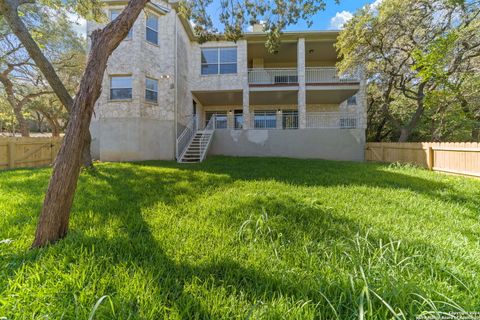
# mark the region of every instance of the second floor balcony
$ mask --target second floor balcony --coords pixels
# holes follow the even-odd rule
[[[250,85],[298,85],[299,80],[297,68],[250,68],[248,71],[248,80]],[[307,67],[305,70],[305,83],[310,85],[321,84],[329,84],[358,83],[359,79],[358,75],[339,75],[337,67]]]

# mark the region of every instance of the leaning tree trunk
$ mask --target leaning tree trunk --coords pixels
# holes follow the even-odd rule
[[[85,72],[82,78],[79,90],[73,103],[72,111],[64,139],[56,159],[38,225],[34,241],[31,247],[41,247],[62,239],[67,233],[71,208],[81,167],[82,150],[88,137],[89,128],[93,111],[94,105],[100,94],[102,81],[109,57],[113,51],[127,35],[129,30],[148,1],[144,0],[131,0],[119,16],[102,30],[97,30],[92,33],[91,38],[92,44]]]

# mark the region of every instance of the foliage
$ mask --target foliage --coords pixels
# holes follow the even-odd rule
[[[267,32],[267,38],[266,47],[272,52],[278,47],[282,31],[289,25],[295,24],[301,20],[306,21],[307,25],[311,26],[313,16],[320,11],[324,10],[326,5],[325,0],[304,0],[284,1],[260,0],[262,1],[240,0],[220,0],[220,21],[223,25],[223,29],[220,36],[219,30],[214,26],[209,12],[209,8],[212,4],[214,0],[203,0],[199,1],[181,0],[180,10],[181,14],[192,22],[196,33],[202,42],[220,37],[224,37],[228,40],[236,41],[242,36],[246,27],[262,22],[265,32]],[[338,4],[340,0],[334,0]]]
[[[462,117],[468,120],[471,135],[468,139],[476,139],[474,127],[480,120],[475,115],[480,106],[477,98],[470,99],[473,93],[478,98],[479,91],[469,85],[471,81],[476,82],[479,70],[477,61],[480,56],[480,1],[420,0],[384,0],[377,8],[367,6],[359,11],[340,34],[338,44],[339,53],[343,57],[338,66],[344,72],[363,65],[368,84],[378,90],[378,94],[370,95],[372,118],[379,120],[370,127],[373,137],[388,136],[390,140],[398,139],[402,141],[422,136],[425,140],[446,139],[457,133],[445,130],[445,121],[437,119],[429,129],[422,126],[428,122],[428,115],[439,113],[442,119],[459,117],[456,125],[465,124]],[[455,111],[459,109],[463,110],[463,115]],[[377,134],[384,129],[386,134]],[[447,100],[447,96],[455,98]]]
[[[18,40],[12,33],[5,21],[0,17],[0,48],[2,53],[0,59],[0,71],[4,74],[3,85],[0,89],[1,94],[6,96],[10,93],[11,108],[18,108],[25,118],[32,118],[32,114],[39,112],[49,118],[62,118],[62,122],[66,122],[68,117],[65,109],[61,106],[41,73],[31,60],[27,52]],[[19,14],[21,15],[36,42],[44,51],[46,55],[53,64],[69,91],[73,94],[77,89],[85,63],[85,41],[77,35],[73,29],[66,10],[60,9],[54,11],[44,6],[35,4],[22,6]],[[52,127],[53,123],[49,122],[53,131],[57,129]],[[17,127],[19,119],[15,120]]]
[[[478,275],[480,271],[479,231],[480,184],[479,180],[443,175],[407,166],[393,166],[376,164],[266,158],[261,159],[216,157],[199,164],[180,165],[173,162],[121,163],[96,164],[97,172],[85,172],[81,175],[73,209],[70,235],[55,246],[31,251],[25,250],[31,243],[39,210],[51,170],[42,168],[0,172],[0,315],[12,319],[50,318],[55,319],[86,319],[93,314],[93,319],[208,319],[314,319],[411,319],[422,313],[432,312],[432,317],[440,318],[440,312],[476,311],[480,302]]]

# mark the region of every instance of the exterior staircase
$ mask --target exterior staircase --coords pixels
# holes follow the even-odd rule
[[[213,131],[197,131],[195,135],[182,155],[179,160],[179,162],[184,163],[189,163],[202,162],[204,159],[208,150],[208,148],[213,137]]]

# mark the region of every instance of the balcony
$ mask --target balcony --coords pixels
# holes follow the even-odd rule
[[[357,129],[363,127],[362,118],[361,114],[354,112],[307,112],[305,115],[305,129]],[[297,110],[287,110],[280,112],[271,110],[269,111],[257,111],[250,113],[250,123],[249,128],[254,130],[289,129],[300,129],[300,119]],[[229,114],[225,112],[212,115],[209,117],[215,117],[214,125],[215,129],[243,129],[243,114]]]
[[[298,85],[298,76],[296,68],[255,68],[253,69],[249,69],[248,74],[248,80],[249,84],[256,85]]]
[[[298,85],[298,73],[296,68],[253,68],[248,70],[248,81],[250,85]],[[305,78],[306,84],[354,84],[359,82],[359,78],[357,74],[339,75],[336,67],[309,67],[305,69]]]
[[[339,76],[337,68],[333,67],[315,67],[313,68],[306,68],[305,71],[306,84],[331,84],[346,83],[344,84],[358,83],[360,78],[356,75],[343,75]]]

